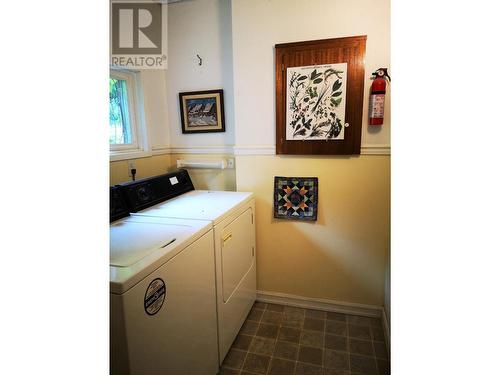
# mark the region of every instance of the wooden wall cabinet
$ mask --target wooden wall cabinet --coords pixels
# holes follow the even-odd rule
[[[360,153],[365,69],[364,65],[366,36],[349,37],[280,44],[275,45],[276,60],[276,154],[307,155],[352,155]],[[344,128],[343,139],[313,140],[306,139],[300,140],[286,140],[287,68],[330,64],[347,63],[347,75],[345,89],[345,122],[349,125]]]

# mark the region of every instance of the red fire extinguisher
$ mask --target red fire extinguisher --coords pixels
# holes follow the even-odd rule
[[[369,125],[383,125],[384,110],[386,87],[386,77],[390,82],[390,77],[387,72],[387,68],[378,68],[372,75],[376,77],[373,82],[370,90],[369,109]]]

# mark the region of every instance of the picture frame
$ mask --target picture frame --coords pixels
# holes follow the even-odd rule
[[[294,177],[274,176],[274,189],[273,206],[274,218],[279,219],[306,221],[317,221],[318,209],[318,199],[319,195],[318,184],[318,177]]]
[[[180,110],[181,120],[181,128],[183,134],[196,133],[225,132],[223,89],[216,89],[214,90],[196,91],[179,93]]]

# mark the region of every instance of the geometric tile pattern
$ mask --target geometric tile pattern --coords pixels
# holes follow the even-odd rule
[[[382,324],[380,318],[373,318],[272,304],[256,302],[250,312],[222,365],[219,375],[329,375],[385,375],[390,374],[390,367]]]
[[[275,177],[274,182],[274,218],[305,220],[317,220],[318,188],[318,178],[314,177],[309,178],[297,177]]]

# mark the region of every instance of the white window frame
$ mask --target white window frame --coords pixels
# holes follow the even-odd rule
[[[140,72],[123,69],[110,69],[110,77],[113,78],[126,81],[128,98],[128,110],[129,110],[132,144],[110,144],[110,161],[124,160],[129,159],[151,156],[152,155],[145,118],[143,97]]]

